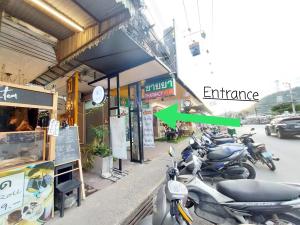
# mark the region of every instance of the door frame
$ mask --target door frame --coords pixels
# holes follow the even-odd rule
[[[141,83],[137,82],[128,85],[128,102],[129,122],[129,129],[130,147],[130,151],[131,161],[134,162],[143,163],[144,161],[143,137],[143,133],[142,112],[142,106],[141,87]],[[133,152],[132,125],[133,125],[131,119],[132,114],[136,114],[137,118],[138,126],[138,136],[139,144],[138,142],[139,152],[139,160],[135,159],[133,159]],[[136,104],[134,109],[131,108],[131,93],[130,88],[134,86],[135,94],[135,98]]]

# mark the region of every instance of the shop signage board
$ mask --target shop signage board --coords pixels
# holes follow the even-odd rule
[[[144,98],[147,99],[162,98],[160,97],[175,96],[176,94],[176,82],[174,78],[170,77],[164,77],[164,78],[146,81],[145,83],[144,92]]]
[[[98,86],[96,87],[95,87],[92,94],[92,98],[95,103],[98,104],[102,103],[105,98],[105,94],[104,89],[102,86]]]
[[[0,105],[17,104],[21,106],[22,105],[36,105],[43,106],[52,107],[53,103],[53,94],[49,93],[45,93],[16,87],[15,86],[3,85],[0,82]]]
[[[75,72],[67,81],[67,96],[66,109],[68,117],[68,124],[71,126],[75,126],[73,125],[78,124],[78,103],[79,99],[78,84],[79,76],[78,72]]]
[[[44,224],[52,218],[52,210],[54,206],[54,162],[46,162],[38,164],[29,164],[28,166],[21,168],[14,168],[4,171],[0,171],[0,197],[4,197],[0,199],[0,224],[31,224],[40,225]]]
[[[22,206],[23,202],[24,182],[24,172],[16,174],[14,174],[9,176],[3,177],[0,178],[0,200],[1,198],[0,205],[0,216],[16,209]]]
[[[123,116],[119,118],[117,117],[110,117],[110,129],[111,145],[112,149],[113,157],[120,159],[127,159],[127,153],[126,134],[126,130],[125,117]]]
[[[143,111],[143,141],[144,147],[155,147],[154,140],[153,122],[153,112],[152,108],[144,108]]]

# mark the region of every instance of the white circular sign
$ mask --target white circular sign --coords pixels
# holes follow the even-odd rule
[[[93,101],[97,104],[99,104],[103,101],[105,97],[105,93],[103,88],[102,86],[99,86],[95,87],[93,91],[92,96]]]

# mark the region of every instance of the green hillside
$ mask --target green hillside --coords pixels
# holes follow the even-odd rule
[[[250,114],[255,113],[255,107],[256,109],[258,114],[271,114],[271,108],[276,105],[280,103],[277,102],[277,97],[280,96],[282,96],[282,102],[290,102],[291,100],[289,90],[286,91],[283,91],[274,93],[263,98],[257,103],[252,107],[246,110],[243,110],[243,112],[248,111],[246,112]],[[300,87],[293,88],[293,93],[294,99],[296,102],[296,104],[300,104]]]

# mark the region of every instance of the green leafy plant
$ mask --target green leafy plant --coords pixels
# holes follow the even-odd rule
[[[94,164],[95,159],[94,148],[92,145],[86,145],[81,148],[81,158],[83,170],[88,171],[92,169]]]
[[[102,125],[98,126],[92,127],[92,129],[95,135],[95,140],[93,145],[94,151],[94,155],[96,155],[104,158],[105,157],[110,156],[112,153],[108,145],[104,143],[104,139],[108,134],[108,129],[106,125]]]
[[[290,112],[291,114],[292,110],[292,104],[287,102],[285,103],[278,104],[272,107],[271,110],[273,113],[277,114],[281,114],[285,112],[286,111]],[[300,109],[300,104],[299,104],[295,106],[296,111],[299,111]]]

